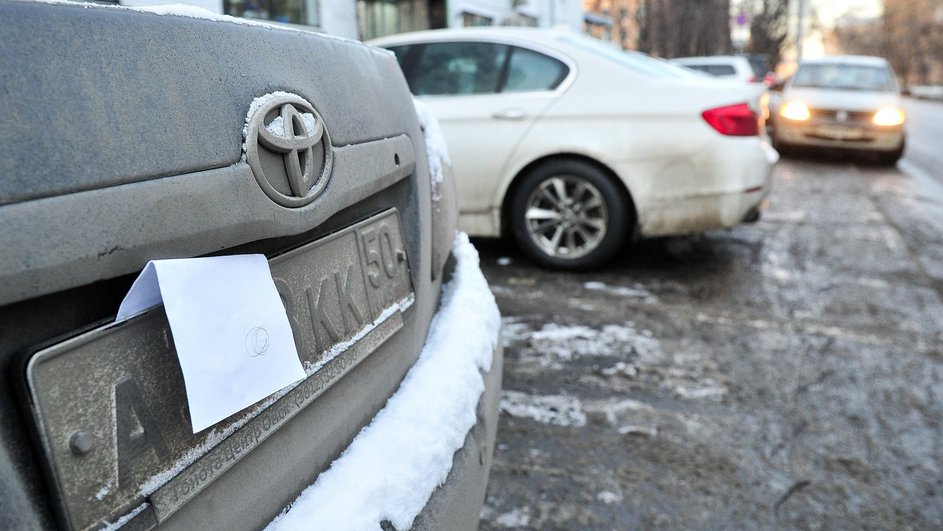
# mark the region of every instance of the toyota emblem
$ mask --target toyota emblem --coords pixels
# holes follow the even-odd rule
[[[333,155],[330,137],[321,117],[309,102],[295,94],[277,92],[257,99],[250,108],[245,130],[245,150],[246,160],[262,190],[275,202],[286,207],[300,207],[311,203],[324,189],[331,174]]]

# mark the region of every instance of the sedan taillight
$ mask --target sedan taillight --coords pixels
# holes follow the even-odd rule
[[[710,125],[721,134],[729,136],[754,136],[759,135],[759,118],[755,112],[745,103],[733,105],[703,111],[702,116],[705,120]]]

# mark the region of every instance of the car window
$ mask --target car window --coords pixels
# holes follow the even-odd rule
[[[676,63],[681,65],[685,68],[690,69],[694,73],[704,77],[713,77],[709,72],[707,65],[691,65],[680,63]]]
[[[747,58],[754,75],[758,78],[762,78],[771,70],[767,67],[766,60],[761,57],[752,57],[747,57]]]
[[[592,38],[575,35],[566,35],[559,38],[565,42],[602,57],[649,77],[696,78],[703,76],[683,66],[659,59],[654,58],[640,52],[630,51],[624,51]]]
[[[569,70],[567,66],[560,61],[540,53],[522,48],[513,47],[508,66],[507,77],[502,92],[520,92],[544,90],[551,90],[557,87],[566,76]]]
[[[843,90],[889,91],[894,90],[893,76],[887,68],[878,66],[839,64],[809,64],[801,65],[794,76],[792,87],[804,87]]]
[[[407,59],[411,51],[417,48],[413,45],[401,45],[399,46],[392,46],[386,49],[394,53],[401,68],[406,73]]]
[[[431,43],[423,45],[422,53],[411,70],[408,81],[414,95],[448,95],[497,93],[500,74],[508,52],[508,46],[494,43],[466,42],[451,42],[449,43]]]
[[[709,68],[709,72],[713,75],[718,76],[735,75],[736,73],[735,68],[731,65],[711,65]]]
[[[736,74],[735,68],[731,65],[719,64],[709,64],[705,65],[685,65],[700,71],[706,72],[714,76],[727,76]]]

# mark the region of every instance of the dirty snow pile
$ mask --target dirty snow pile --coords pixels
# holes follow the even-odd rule
[[[452,279],[443,289],[441,306],[432,322],[424,349],[398,389],[368,427],[364,428],[347,449],[316,481],[297,498],[287,511],[272,521],[267,530],[311,529],[314,521],[319,529],[380,529],[380,521],[388,520],[396,529],[408,529],[438,485],[444,482],[451,468],[454,453],[463,445],[468,432],[476,422],[476,407],[484,388],[481,371],[489,371],[500,325],[500,316],[493,296],[479,268],[478,254],[465,234],[457,234],[453,249],[458,264]]]
[[[602,356],[622,358],[633,353],[646,359],[659,349],[658,341],[652,337],[652,332],[647,330],[638,331],[631,324],[621,325],[606,325],[600,330],[581,325],[567,326],[550,323],[544,325],[541,329],[530,333],[528,345],[524,349],[523,357],[534,357],[545,360],[548,365],[555,366],[552,362],[565,362],[588,356]]]
[[[522,392],[502,390],[500,406],[501,411],[515,417],[524,418],[530,418],[539,422],[561,426],[575,426],[580,427],[585,425],[587,420],[583,410],[581,402],[577,398],[563,395],[539,396],[530,395]]]

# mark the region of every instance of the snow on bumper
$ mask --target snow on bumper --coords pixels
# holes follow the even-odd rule
[[[476,407],[486,387],[481,373],[490,371],[500,332],[500,316],[493,296],[479,268],[478,254],[465,234],[458,234],[452,247],[458,263],[451,281],[443,287],[441,305],[431,324],[426,343],[416,363],[405,377],[400,387],[369,425],[361,431],[344,453],[299,496],[287,511],[271,522],[267,530],[311,529],[314,522],[322,529],[380,529],[380,521],[388,520],[398,529],[408,529],[436,490],[448,477],[456,451],[462,448],[467,435],[477,422]]]

